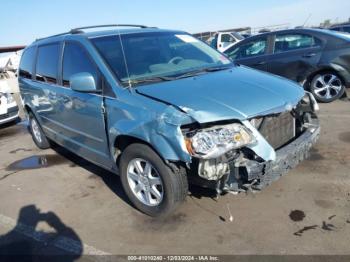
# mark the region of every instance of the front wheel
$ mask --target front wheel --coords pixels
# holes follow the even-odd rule
[[[123,187],[130,200],[139,210],[148,215],[153,216],[165,216],[173,212],[178,205],[184,201],[188,191],[188,184],[186,174],[179,172],[173,172],[164,162],[149,146],[142,144],[132,144],[125,149],[121,156],[119,168]]]
[[[325,72],[323,73],[318,74],[312,79],[311,83],[310,90],[317,100],[320,102],[328,103],[333,101],[339,98],[344,94],[345,90],[345,86],[343,82],[339,77],[338,75],[332,72]]]

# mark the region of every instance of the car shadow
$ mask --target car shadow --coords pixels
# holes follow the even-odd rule
[[[121,181],[119,175],[109,171],[103,168],[98,166],[91,162],[75,154],[61,146],[55,143],[50,141],[52,149],[58,154],[71,161],[72,162],[71,167],[78,166],[83,168],[94,175],[101,178],[108,188],[121,199],[129,205],[133,207],[132,203],[129,200],[122,187]]]
[[[79,166],[83,168],[93,174],[101,178],[103,182],[107,185],[110,190],[125,202],[129,205],[134,208],[133,204],[129,200],[122,187],[121,181],[119,175],[113,173],[90,162],[59,145],[53,142],[50,142],[53,150],[58,154],[69,160],[73,163],[72,167]],[[188,196],[191,198],[201,199],[202,198],[209,198],[216,201],[217,194],[215,190],[205,188],[190,184],[189,189]]]

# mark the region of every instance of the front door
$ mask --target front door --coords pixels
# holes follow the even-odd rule
[[[75,91],[70,88],[70,77],[77,73],[87,72],[94,76],[96,85],[101,88],[101,77],[98,69],[83,46],[76,42],[65,42],[62,65],[62,83],[64,91],[60,95],[59,100],[63,109],[61,112],[59,122],[63,125],[65,130],[64,139],[69,145],[70,149],[93,162],[109,167],[111,162],[105,126],[104,115],[102,109],[103,98],[101,94],[79,92]]]

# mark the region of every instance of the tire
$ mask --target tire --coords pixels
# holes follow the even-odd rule
[[[188,191],[188,182],[187,177],[184,172],[173,172],[155,152],[148,146],[144,144],[136,143],[128,146],[123,152],[120,159],[119,167],[122,185],[127,195],[134,206],[142,212],[153,217],[166,216],[173,212],[186,198]]]
[[[323,72],[314,76],[310,84],[310,90],[316,99],[316,100],[320,102],[327,103],[334,101],[338,99],[344,94],[345,90],[345,85],[342,79],[335,73],[331,71],[327,72]]]
[[[50,144],[48,140],[43,132],[41,127],[39,123],[35,117],[32,113],[29,113],[29,130],[31,134],[33,140],[37,147],[41,149],[46,149],[50,148]]]

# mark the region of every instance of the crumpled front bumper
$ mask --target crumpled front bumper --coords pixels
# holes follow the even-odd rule
[[[315,144],[319,137],[320,133],[320,128],[318,120],[314,120],[306,130],[297,138],[288,144],[276,151],[276,159],[273,161],[269,161],[260,163],[256,161],[251,160],[247,162],[245,166],[249,182],[250,181],[256,181],[252,184],[251,188],[259,190],[270,184],[274,181],[278,179],[285,174],[291,169],[295,167],[302,161],[307,158],[308,158],[311,147]]]

